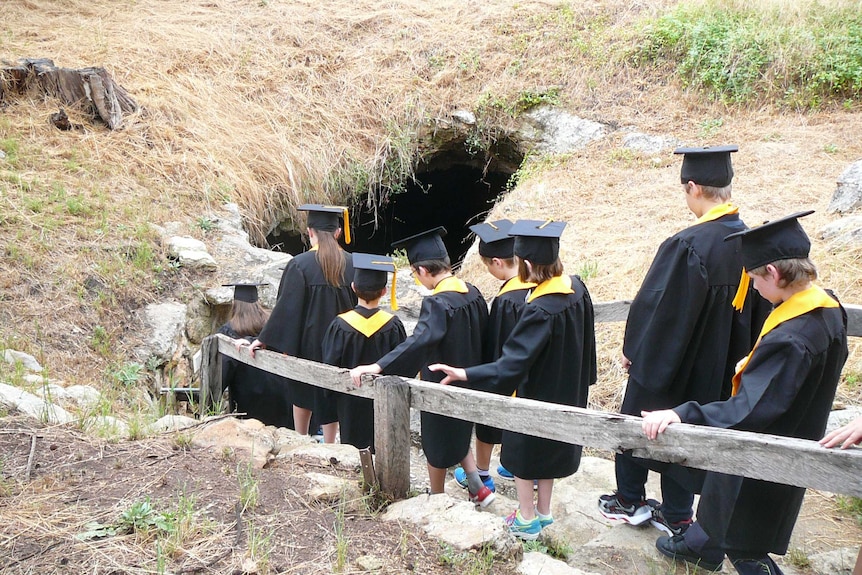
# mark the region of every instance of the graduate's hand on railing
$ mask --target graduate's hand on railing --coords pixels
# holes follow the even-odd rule
[[[827,449],[841,444],[841,449],[846,449],[862,442],[862,417],[858,417],[844,426],[831,432],[818,442]]]
[[[428,368],[431,371],[442,371],[447,375],[440,383],[444,385],[448,385],[455,381],[467,381],[466,371],[462,368],[452,367],[448,365],[438,363],[429,365]]]
[[[632,364],[631,360],[626,357],[625,355],[621,355],[620,363],[622,368],[627,372],[629,372],[629,370]]]
[[[353,384],[357,387],[361,387],[361,376],[365,374],[378,374],[382,371],[378,364],[371,364],[369,365],[364,365],[358,366],[350,370],[350,374]]]
[[[258,349],[266,349],[265,345],[261,342],[256,339],[248,346],[250,354],[253,358],[255,355],[255,351]],[[241,344],[236,348],[239,349],[243,346]]]
[[[642,410],[641,415],[643,417],[642,428],[645,434],[650,440],[654,440],[659,434],[664,432],[668,426],[673,423],[680,423],[682,419],[672,410],[662,410],[650,412]]]

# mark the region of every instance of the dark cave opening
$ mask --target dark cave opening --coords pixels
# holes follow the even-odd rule
[[[499,197],[505,193],[507,184],[523,158],[512,146],[504,147],[498,144],[488,154],[470,155],[464,145],[432,154],[416,167],[415,180],[408,181],[401,192],[388,194],[385,201],[377,207],[376,214],[369,208],[368,193],[360,196],[350,210],[352,243],[346,247],[347,251],[386,254],[391,253],[393,241],[439,226],[444,226],[448,233],[444,240],[454,267],[459,266],[472,242],[472,235],[468,226],[482,221]],[[274,249],[296,254],[307,249],[302,236],[296,233],[290,234],[282,231],[267,238]],[[369,192],[380,198],[379,192]]]

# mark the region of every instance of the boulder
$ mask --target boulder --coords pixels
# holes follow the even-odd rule
[[[837,187],[829,204],[827,211],[831,213],[846,213],[857,210],[862,204],[862,159],[851,164],[839,177],[837,181]]]

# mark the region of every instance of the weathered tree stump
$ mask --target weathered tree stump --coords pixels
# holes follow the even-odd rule
[[[51,59],[24,59],[13,65],[0,67],[0,103],[13,94],[24,94],[30,91],[35,91],[59,99],[62,104],[80,107],[84,112],[92,114],[94,118],[99,118],[111,129],[117,129],[122,124],[123,114],[127,114],[138,110],[138,105],[123,87],[116,83],[103,67],[90,67],[79,69],[57,68]]]

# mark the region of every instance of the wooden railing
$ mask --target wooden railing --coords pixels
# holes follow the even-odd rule
[[[217,335],[206,338],[202,347],[202,406],[218,404],[221,394],[221,357],[226,356],[269,372],[331,390],[374,399],[375,421],[376,472],[382,490],[395,498],[404,498],[409,488],[410,435],[409,408],[491,425],[505,421],[507,430],[569,443],[618,452],[631,449],[636,456],[683,464],[690,467],[862,497],[862,449],[839,450],[822,448],[817,442],[786,437],[684,424],[672,425],[654,441],[649,441],[641,431],[641,418],[519,398],[514,398],[394,376],[367,377],[359,389],[353,386],[347,370],[268,351],[258,351],[253,359],[245,348],[239,352],[228,337]],[[596,322],[626,320],[629,302],[595,303]],[[862,306],[845,305],[849,316],[848,334],[862,337]]]

